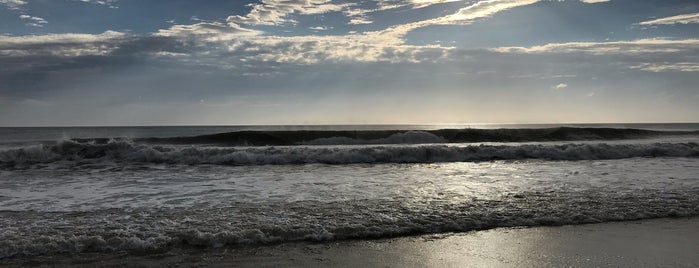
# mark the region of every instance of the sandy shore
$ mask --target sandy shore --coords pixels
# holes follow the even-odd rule
[[[0,265],[17,266],[28,266],[139,267],[312,267],[699,267],[699,217],[694,218],[666,219],[556,227],[506,228],[455,234],[431,235],[375,240],[362,240],[325,243],[294,243],[248,248],[229,248],[209,250],[179,249],[165,253],[141,255],[93,254],[82,254],[74,256],[58,256],[27,259],[15,259],[0,261]]]

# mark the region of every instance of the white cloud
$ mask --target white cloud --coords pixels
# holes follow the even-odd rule
[[[354,3],[338,4],[332,4],[330,0],[262,0],[261,4],[252,4],[252,10],[245,16],[236,15],[227,17],[227,21],[232,23],[252,25],[277,25],[290,22],[287,18],[288,15],[296,13],[307,15],[314,14],[320,14],[335,11],[340,11],[347,7],[354,6]]]
[[[572,57],[582,57],[597,56],[614,57],[611,63],[625,65],[629,68],[653,72],[666,72],[670,71],[693,72],[699,71],[699,58],[695,55],[699,55],[699,39],[670,40],[666,39],[640,39],[631,41],[601,42],[583,42],[555,43],[538,46],[526,47],[503,47],[490,49],[490,51],[502,53],[549,55]],[[604,57],[596,57],[600,61]]]
[[[437,19],[435,23],[442,24],[469,24],[477,19],[489,17],[499,12],[520,6],[529,5],[537,2],[540,0],[489,0],[485,1],[480,1],[467,7],[461,9],[455,14]]]
[[[465,0],[410,0],[409,2],[413,4],[414,8],[420,8],[436,4],[439,4],[451,2],[463,1]]]
[[[243,35],[237,31],[228,38],[223,38],[215,31],[208,35],[179,25],[168,30],[162,30],[155,35],[171,37],[179,40],[183,43],[206,49],[196,49],[190,50],[188,55],[162,53],[158,55],[163,56],[173,55],[175,59],[190,62],[215,62],[224,67],[229,65],[234,66],[239,62],[269,62],[303,64],[312,64],[324,62],[428,62],[446,59],[448,54],[453,48],[437,46],[419,46],[407,45],[401,40],[389,35],[383,35],[379,32],[358,33],[336,36],[274,36],[249,34]]]
[[[406,6],[411,6],[414,8],[421,8],[436,4],[449,3],[449,2],[466,1],[464,0],[375,0],[379,10],[383,10],[394,9]]]
[[[564,89],[568,87],[568,84],[563,83],[559,83],[561,84],[558,84],[554,86],[551,87],[558,90],[560,90]]]
[[[380,9],[366,9],[355,8],[351,8],[343,10],[343,12],[349,19],[349,24],[357,25],[358,24],[370,24],[374,22],[370,19],[369,20],[368,14],[371,13],[378,11]]]
[[[29,26],[39,27],[43,27],[43,24],[47,24],[49,22],[44,19],[40,17],[32,16],[24,14],[22,14],[21,16],[20,14],[20,19],[25,20],[29,20],[30,22],[26,24]]]
[[[169,29],[159,31],[156,35],[173,37],[198,36],[202,42],[221,42],[209,45],[224,49],[219,53],[225,53],[230,56],[235,55],[246,61],[287,62],[302,64],[311,64],[321,62],[428,62],[447,59],[454,48],[437,45],[423,46],[406,45],[403,38],[409,31],[422,27],[439,24],[467,24],[481,18],[485,18],[504,10],[537,2],[537,0],[485,0],[468,6],[451,15],[390,27],[384,30],[340,36],[300,36],[292,37],[266,36],[259,34],[249,34],[244,38],[238,38],[241,32],[238,31],[226,38],[217,38],[219,28],[226,28],[224,24],[216,24],[212,32],[212,24],[206,24],[206,31],[199,30],[197,26],[174,26]],[[230,25],[234,25],[238,30],[243,30],[233,22],[255,24],[278,24],[286,21],[285,16],[297,12],[301,14],[338,10],[342,7],[323,8],[331,5],[328,0],[296,1],[267,0],[253,6],[252,12],[245,16],[232,16],[228,18]],[[371,23],[363,17],[364,11],[356,9],[345,9],[343,13],[352,18],[349,23]],[[404,1],[400,3],[417,4],[434,4],[441,1]]]
[[[324,31],[328,30],[333,29],[333,27],[323,26],[313,26],[308,28],[311,30],[318,31]]]
[[[668,62],[661,63],[645,63],[634,66],[632,68],[646,71],[655,72],[668,72],[672,71],[685,72],[699,72],[699,62],[678,62],[674,63]]]
[[[254,25],[278,25],[295,21],[288,18],[290,14],[300,14],[304,15],[319,14],[336,11],[341,11],[348,17],[350,24],[369,24],[374,22],[366,14],[378,11],[392,9],[407,6],[413,6],[413,8],[420,8],[436,4],[461,1],[465,0],[377,0],[377,9],[352,8],[358,5],[354,3],[334,4],[329,0],[262,0],[261,4],[252,4],[252,10],[245,16],[236,15],[227,17],[228,22],[239,24]],[[394,27],[394,29],[412,29],[437,24],[469,24],[477,19],[491,16],[498,12],[515,7],[534,3],[540,0],[486,0],[477,2],[451,15],[404,25],[406,27]]]
[[[699,13],[692,13],[690,14],[685,14],[668,17],[656,19],[655,20],[645,21],[638,24],[642,25],[665,25],[680,24],[684,24],[699,23]]]
[[[490,17],[496,13],[520,6],[529,5],[537,2],[540,0],[486,0],[484,1],[480,1],[459,10],[453,14],[426,20],[394,26],[380,32],[384,35],[392,35],[396,38],[400,38],[409,32],[416,29],[433,25],[467,25],[472,23],[479,19]]]
[[[34,35],[16,36],[8,36],[0,35],[0,46],[2,47],[20,44],[31,44],[54,43],[66,43],[89,42],[103,41],[125,36],[124,33],[113,31],[107,31],[101,34],[70,34],[72,33],[60,34]]]
[[[374,22],[365,17],[353,17],[355,18],[351,18],[349,22],[347,23],[355,25],[364,24],[370,24]]]
[[[252,36],[244,38],[237,38],[214,43],[210,46],[218,47],[222,50],[212,54],[223,54],[230,60],[269,62],[304,64],[313,64],[323,62],[428,62],[446,58],[448,51],[452,49],[438,46],[415,46],[385,42],[381,42],[381,37],[368,34],[355,34],[343,36],[309,36],[289,37],[267,36]],[[192,58],[202,59],[205,55],[193,54]]]
[[[106,6],[110,8],[118,8],[118,6],[116,6],[116,2],[119,0],[78,0],[78,1],[85,3],[101,5]]]
[[[206,41],[215,41],[228,40],[242,36],[248,36],[261,34],[262,32],[241,27],[239,25],[232,23],[227,24],[219,23],[210,23],[202,22],[191,25],[174,25],[167,29],[161,29],[154,35],[159,36],[186,38],[200,38]]]
[[[212,46],[224,48],[229,55],[239,55],[245,60],[250,60],[310,64],[324,61],[339,62],[372,62],[376,61],[399,62],[418,62],[445,59],[453,48],[436,45],[426,46],[414,46],[405,44],[403,37],[406,33],[416,28],[439,24],[466,24],[480,18],[488,17],[503,10],[536,2],[536,0],[490,0],[478,2],[460,10],[453,15],[391,27],[385,30],[340,36],[303,36],[291,37],[265,36],[257,34],[243,38],[236,38],[242,32],[238,31],[226,38],[217,38],[218,31],[226,26],[222,24],[201,24],[189,26],[181,25],[158,31],[157,35],[164,36],[181,37],[204,36],[203,42],[221,41],[221,44],[213,44]],[[227,21],[239,30],[243,30],[235,22],[251,24],[277,24],[285,22],[287,14],[296,13],[303,14],[328,12],[341,9],[340,5],[333,6],[328,0],[302,1],[273,1],[269,0],[253,6],[252,11],[246,16],[230,16]],[[363,16],[363,10],[347,9],[343,13],[351,17],[350,24],[372,23]],[[410,4],[434,4],[441,1],[409,1]],[[203,31],[200,26],[208,26]]]
[[[261,35],[261,32],[243,28],[234,24],[210,23],[200,23],[192,25],[176,25],[153,34],[157,36],[174,38],[184,43],[207,49],[203,50],[196,49],[189,51],[190,54],[175,53],[168,51],[159,51],[157,55],[163,57],[172,57],[190,62],[204,62],[208,60],[222,62],[222,66],[228,65],[218,55],[224,55],[229,60],[246,62],[251,61],[310,64],[322,62],[412,62],[433,61],[444,57],[451,48],[446,48],[438,46],[415,46],[407,45],[391,36],[384,36],[376,32],[338,36],[300,36],[290,37]]]
[[[21,6],[27,4],[27,1],[25,0],[0,0],[0,5],[3,5],[10,9],[17,9]]]
[[[252,66],[254,61],[305,64],[312,64],[325,62],[430,62],[452,60],[468,57],[463,50],[441,45],[418,46],[405,44],[404,35],[415,28],[441,24],[469,24],[476,20],[489,17],[501,11],[537,2],[537,0],[487,0],[477,2],[461,9],[457,12],[446,16],[390,27],[384,30],[335,36],[269,36],[260,31],[246,28],[235,23],[201,22],[190,25],[173,25],[150,36],[132,36],[133,39],[146,39],[150,37],[164,38],[166,46],[146,51],[157,58],[169,58],[195,63],[237,67],[242,61]],[[640,39],[631,41],[555,43],[529,47],[501,47],[481,52],[489,53],[552,54],[630,55],[635,56],[656,53],[670,53],[692,55],[699,53],[699,40]],[[99,35],[83,35],[71,34],[17,37],[0,36],[0,55],[52,55],[57,56],[106,55],[121,45],[122,33],[106,32]],[[332,5],[326,0],[312,1],[263,1],[262,6],[277,2],[292,7],[280,8],[291,12],[322,12],[324,5]],[[678,65],[670,58],[667,63],[660,64],[655,60],[641,59],[623,62],[642,70],[693,70],[689,64]],[[47,48],[35,50],[17,44],[31,42],[54,44],[46,47],[57,48],[53,51]],[[319,25],[315,30],[329,29]],[[313,9],[307,5],[317,5]],[[32,16],[25,15],[28,20]]]
[[[374,10],[367,10],[365,11],[373,12],[379,10],[387,10],[396,9],[402,7],[413,5],[412,1],[410,0],[376,0],[372,1],[375,2],[377,8]]]
[[[351,19],[355,19],[355,17],[360,17],[368,21],[370,20],[366,16],[367,14],[372,13],[379,11],[391,10],[410,6],[414,9],[427,7],[435,4],[450,3],[448,2],[467,1],[465,0],[372,0],[376,4],[376,8],[369,9],[355,8],[342,10]],[[363,24],[362,22],[357,24]]]
[[[0,57],[61,57],[102,56],[115,55],[116,51],[122,55],[149,54],[156,58],[171,59],[187,64],[225,68],[238,68],[242,66],[255,66],[255,62],[268,62],[302,64],[312,64],[324,62],[431,62],[446,59],[453,48],[437,46],[417,46],[407,45],[392,36],[382,36],[377,32],[339,36],[299,36],[295,37],[265,36],[261,32],[244,28],[234,24],[214,23],[198,23],[191,25],[175,25],[157,32],[150,36],[128,36],[122,33],[109,31],[101,34],[59,34],[16,36],[0,36]],[[18,65],[10,69],[22,69]]]
[[[526,53],[530,54],[545,53],[580,53],[598,55],[640,55],[650,53],[688,53],[699,52],[699,39],[685,39],[681,40],[659,39],[638,39],[640,40],[626,41],[600,42],[583,42],[553,43],[539,46],[525,47],[501,47],[492,49],[492,51],[507,53]]]
[[[121,32],[108,31],[101,34],[58,34],[38,35],[16,36],[4,36],[0,35],[0,56],[20,57],[23,56],[47,56],[68,57],[106,55],[118,47],[118,40],[126,36]]]
[[[351,5],[335,5],[326,0],[299,1],[265,0],[260,4],[252,5],[252,11],[246,16],[228,16],[228,24],[218,23],[199,23],[192,25],[176,25],[159,31],[154,35],[174,38],[188,44],[194,43],[197,47],[206,47],[215,51],[191,51],[188,57],[176,51],[159,51],[157,55],[163,57],[171,56],[176,59],[191,62],[222,61],[214,55],[220,54],[233,61],[247,62],[252,61],[309,64],[324,62],[431,62],[448,59],[454,48],[437,45],[423,46],[406,45],[403,38],[406,33],[416,28],[437,24],[462,23],[469,23],[477,19],[491,16],[497,12],[518,6],[534,3],[537,0],[495,0],[481,1],[467,7],[452,15],[391,27],[385,30],[340,36],[297,36],[293,37],[265,36],[261,32],[243,28],[236,23],[257,24],[277,24],[288,22],[287,15],[294,13],[303,14],[315,14],[340,10]],[[342,12],[351,18],[350,24],[372,23],[363,16],[363,10],[345,8]],[[408,1],[409,4],[434,4],[440,1]],[[223,66],[234,66],[236,63],[222,63]],[[311,28],[317,30],[327,28]]]

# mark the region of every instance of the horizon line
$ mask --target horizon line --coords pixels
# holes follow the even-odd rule
[[[550,123],[392,123],[364,123],[342,124],[210,124],[203,124],[199,125],[195,124],[157,125],[40,125],[0,126],[0,128],[80,128],[123,127],[303,127],[326,126],[468,126],[491,125],[632,125],[655,124],[699,124],[699,120],[695,122],[570,122],[562,123],[558,122]]]

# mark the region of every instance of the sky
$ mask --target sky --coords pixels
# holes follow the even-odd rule
[[[699,3],[695,0],[468,0],[374,0],[352,1],[322,0],[261,0],[255,1],[185,0],[0,0],[0,126],[170,125],[383,124],[566,123],[699,122]]]

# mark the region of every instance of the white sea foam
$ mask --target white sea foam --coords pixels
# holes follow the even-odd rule
[[[21,212],[1,212],[4,232],[0,232],[0,259],[14,256],[41,255],[62,253],[165,250],[178,246],[217,247],[228,245],[262,244],[293,241],[320,241],[365,238],[393,237],[402,235],[477,230],[497,227],[575,224],[664,217],[690,216],[699,214],[699,199],[695,192],[677,192],[671,198],[659,198],[652,193],[640,193],[630,196],[617,196],[586,192],[581,193],[561,192],[548,194],[536,192],[507,196],[498,200],[474,200],[462,203],[446,202],[415,202],[411,203],[369,200],[358,202],[302,202],[282,204],[251,203],[235,203],[230,207],[218,209],[138,210],[111,210],[87,212],[72,212],[43,214],[31,211]],[[277,215],[278,220],[270,219],[269,215]]]

